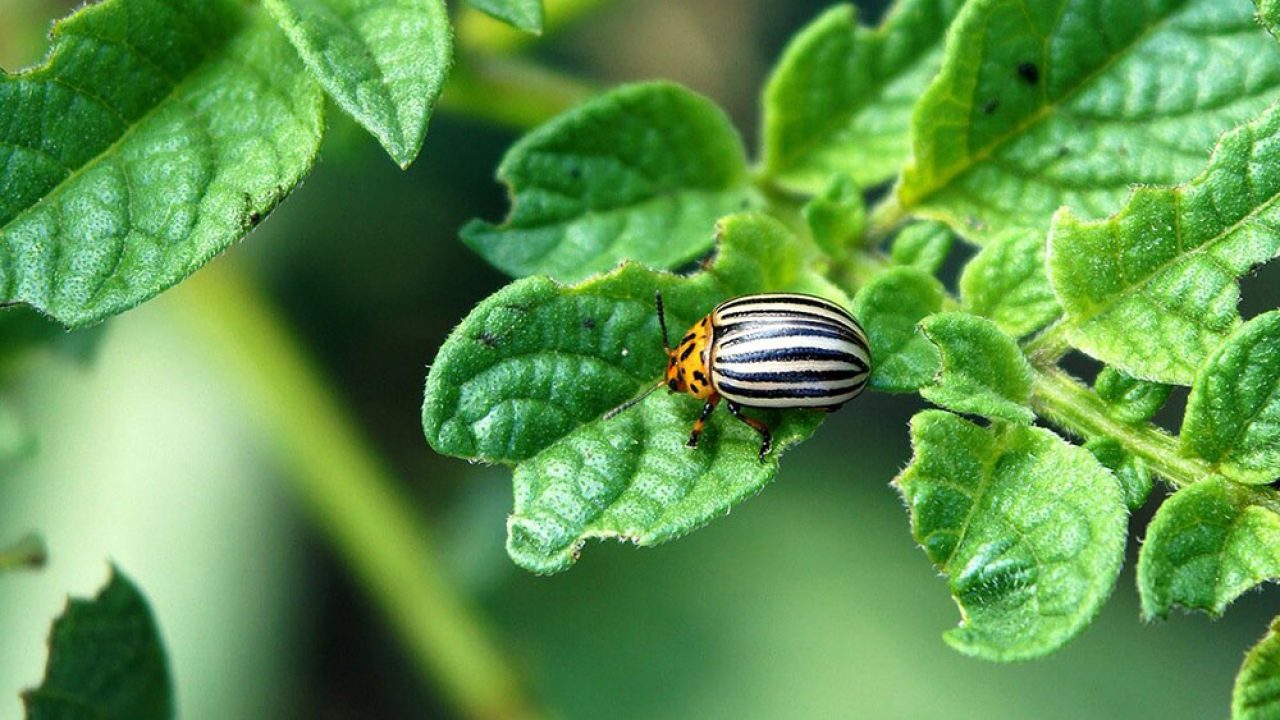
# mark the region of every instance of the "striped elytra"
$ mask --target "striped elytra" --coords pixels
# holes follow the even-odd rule
[[[870,351],[863,328],[847,310],[824,298],[801,294],[761,294],[742,296],[723,302],[691,327],[674,348],[668,344],[661,294],[656,295],[657,311],[668,361],[662,382],[648,391],[666,385],[670,391],[686,393],[706,401],[687,444],[694,448],[706,421],[723,397],[731,414],[752,427],[763,437],[759,457],[763,461],[771,446],[771,435],[765,424],[742,413],[742,407],[785,409],[794,408],[834,411],[863,391],[871,369]],[[610,411],[606,418],[621,412],[647,396],[648,392]]]

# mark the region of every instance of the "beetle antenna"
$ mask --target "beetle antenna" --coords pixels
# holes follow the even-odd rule
[[[602,419],[608,420],[623,412],[646,398],[655,391],[666,384],[665,380],[660,380],[657,384],[649,388],[639,395],[621,404],[605,413]]]
[[[662,333],[663,341],[663,346],[668,355],[670,354],[670,348],[665,320],[663,299],[660,291],[655,291],[655,302],[657,314]]]

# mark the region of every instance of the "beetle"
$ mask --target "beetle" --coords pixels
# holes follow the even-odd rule
[[[804,408],[832,413],[864,390],[871,368],[871,354],[864,330],[848,310],[824,298],[806,294],[778,293],[745,295],[724,301],[693,325],[674,347],[669,344],[661,293],[654,296],[667,364],[662,380],[637,397],[607,412],[604,419],[616,416],[665,385],[670,392],[687,393],[705,402],[686,445],[695,448],[706,422],[722,398],[731,414],[758,432],[762,440],[759,457],[762,462],[771,449],[772,435],[765,423],[742,413],[742,407],[783,409]]]

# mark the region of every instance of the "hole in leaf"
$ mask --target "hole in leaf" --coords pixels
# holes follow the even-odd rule
[[[1258,267],[1241,279],[1241,301],[1239,306],[1241,314],[1246,320],[1258,314],[1280,307],[1280,263],[1272,262]]]

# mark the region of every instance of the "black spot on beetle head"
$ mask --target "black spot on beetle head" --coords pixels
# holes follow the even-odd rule
[[[1039,71],[1037,65],[1031,62],[1022,62],[1017,68],[1018,75],[1025,81],[1030,84],[1034,84],[1038,82],[1039,78]]]

